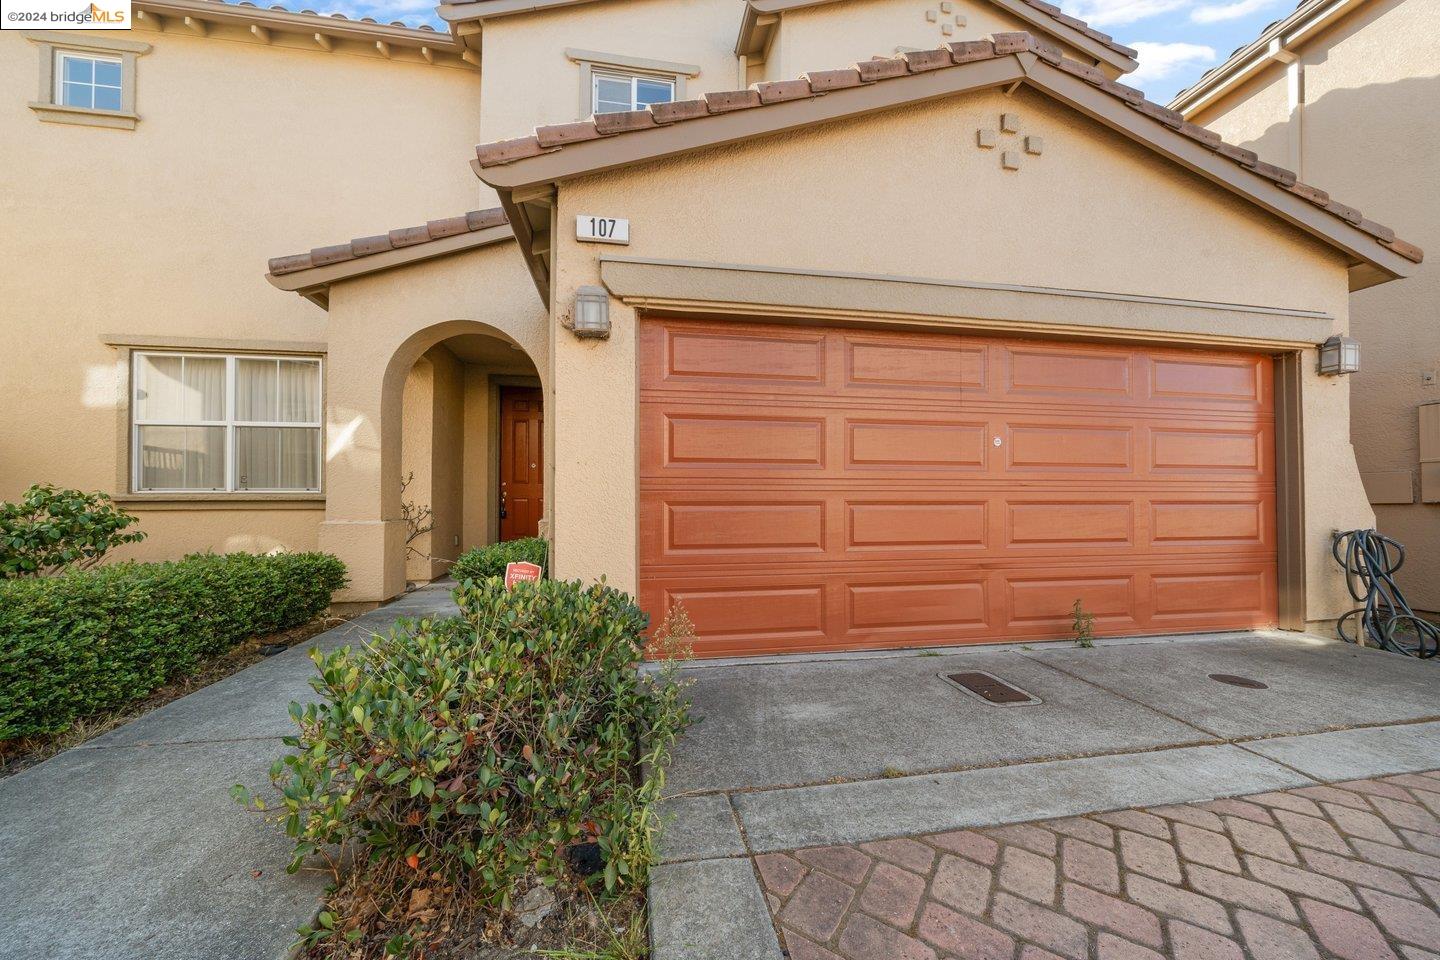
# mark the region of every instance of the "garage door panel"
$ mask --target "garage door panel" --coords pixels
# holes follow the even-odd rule
[[[1136,540],[1134,503],[1130,501],[1095,501],[1072,500],[1058,501],[1008,502],[1005,547],[1063,546],[1069,548],[1083,548],[1087,545],[1096,545],[1133,547]]]
[[[1265,428],[1258,426],[1223,429],[1188,427],[1152,427],[1150,433],[1150,470],[1155,473],[1228,474],[1257,478],[1268,470],[1267,448],[1273,449],[1273,440]]]
[[[770,468],[775,466],[824,468],[826,420],[815,418],[756,417],[738,413],[733,415],[715,414],[666,415],[665,420],[665,465],[669,467],[695,465],[732,468]]]
[[[1103,634],[1247,628],[1275,623],[1275,501],[1271,362],[1265,357],[1199,351],[729,322],[648,320],[641,323],[640,498],[641,600],[654,616],[683,601],[699,630],[701,655],[1041,639],[1068,635],[1077,598]]]
[[[1266,357],[1241,356],[1196,359],[1173,356],[1152,358],[1149,363],[1151,397],[1158,400],[1180,401],[1189,406],[1199,402],[1211,405],[1258,409],[1269,409],[1271,365]]]
[[[669,384],[738,390],[761,390],[781,388],[814,390],[826,384],[826,335],[819,331],[742,328],[734,330],[712,328],[648,326],[643,335],[642,376],[647,384],[658,386]]]
[[[911,391],[980,392],[986,388],[987,352],[983,346],[946,345],[937,347],[932,340],[894,342],[848,336],[845,341],[847,379],[846,386],[866,390],[881,388],[904,388]]]
[[[1157,546],[1179,546],[1201,549],[1208,547],[1229,548],[1250,548],[1273,552],[1274,498],[1255,497],[1230,500],[1202,499],[1155,499],[1150,502],[1150,526],[1152,543]]]
[[[1261,567],[1251,570],[1180,573],[1158,573],[1153,576],[1154,619],[1159,622],[1203,616],[1247,616],[1260,617],[1265,610],[1273,605],[1274,579],[1272,572]]]
[[[1009,373],[1006,396],[1043,396],[1052,400],[1066,398],[1091,402],[1098,397],[1109,399],[1133,399],[1132,380],[1132,356],[1127,353],[1089,353],[1035,346],[1004,349]]]
[[[851,469],[889,468],[899,470],[922,468],[933,470],[938,468],[983,471],[986,466],[986,423],[970,421],[846,419],[845,424],[847,442],[845,467]]]
[[[1067,630],[1073,625],[1074,603],[1079,600],[1084,611],[1095,617],[1095,625],[1101,629],[1119,630],[1137,626],[1135,615],[1136,575],[1099,576],[1075,571],[1070,576],[1056,577],[1011,576],[1006,579],[1008,602],[1008,626],[1012,628]]]
[[[986,594],[986,583],[983,578],[919,580],[908,579],[845,584],[847,604],[847,625],[849,632],[924,631],[986,627],[989,622]]]
[[[879,551],[912,553],[940,548],[983,549],[988,541],[988,501],[924,499],[910,501],[860,501],[844,498],[848,521],[847,552],[852,554]]]

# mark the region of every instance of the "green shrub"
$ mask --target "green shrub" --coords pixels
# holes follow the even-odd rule
[[[663,765],[687,715],[681,687],[668,672],[644,677],[636,669],[648,619],[628,595],[605,586],[553,581],[520,584],[510,591],[491,579],[466,582],[457,591],[462,617],[404,623],[366,648],[313,654],[321,675],[311,682],[326,702],[290,708],[300,734],[285,741],[297,751],[276,762],[270,776],[281,793],[286,832],[295,840],[292,871],[313,854],[347,844],[361,851],[362,899],[379,905],[381,915],[404,917],[404,895],[414,887],[445,891],[457,902],[495,909],[507,906],[519,880],[532,876],[548,884],[567,882],[566,849],[577,843],[597,842],[604,867],[594,881],[611,891],[641,885],[650,859],[654,803],[663,784]],[[238,800],[255,802],[246,788],[236,787]]]
[[[0,580],[0,740],[64,731],[75,719],[128,704],[194,667],[201,658],[221,653],[243,640],[305,623],[327,608],[332,593],[346,582],[343,563],[326,554],[281,554],[272,556],[196,555],[168,563],[121,563],[47,578]]]
[[[144,532],[123,532],[139,522],[137,518],[114,506],[110,496],[99,492],[87,493],[71,489],[58,489],[51,485],[37,485],[29,488],[17,502],[0,502],[0,579],[49,575],[66,568],[85,568],[94,564],[114,546],[144,540]]]
[[[471,549],[460,556],[451,569],[451,575],[458,581],[478,581],[493,577],[503,577],[506,565],[511,562],[526,562],[535,563],[548,573],[548,544],[544,539],[537,537],[512,540]]]

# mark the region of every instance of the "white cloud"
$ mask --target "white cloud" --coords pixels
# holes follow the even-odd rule
[[[1127,44],[1138,51],[1138,68],[1123,79],[1128,84],[1143,88],[1146,82],[1161,80],[1192,66],[1213,63],[1217,57],[1213,47],[1182,42],[1162,43],[1137,41]]]
[[[1203,24],[1216,23],[1243,18],[1275,4],[1276,0],[1233,0],[1235,2],[1202,4],[1191,11],[1190,18],[1193,22]]]
[[[1071,7],[1067,5],[1066,12],[1097,27],[1127,24],[1189,6],[1192,0],[1082,0]]]

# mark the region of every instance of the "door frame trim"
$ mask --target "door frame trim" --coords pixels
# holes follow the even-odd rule
[[[1303,418],[1302,394],[1304,353],[1292,350],[1274,357],[1274,411],[1276,478],[1277,611],[1279,625],[1282,629],[1304,631],[1307,619],[1305,542]]]

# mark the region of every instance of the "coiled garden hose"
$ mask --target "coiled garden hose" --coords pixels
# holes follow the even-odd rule
[[[1393,577],[1405,561],[1405,551],[1402,544],[1371,529],[1335,533],[1332,548],[1333,557],[1346,570],[1348,590],[1360,606],[1341,617],[1336,627],[1340,635],[1347,642],[1371,645],[1405,655],[1425,659],[1435,657],[1440,651],[1440,627],[1414,614]]]

